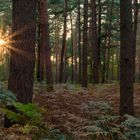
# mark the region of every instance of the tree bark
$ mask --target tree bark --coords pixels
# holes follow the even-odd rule
[[[120,47],[121,45],[120,52],[120,114],[122,115],[126,114],[130,114],[132,115],[134,114],[134,110],[133,93],[133,86],[134,76],[134,72],[133,68],[134,68],[133,54],[134,50],[133,43],[132,24],[132,0],[120,0],[120,36]]]
[[[87,62],[88,64],[87,57],[88,43],[87,29],[88,31],[88,0],[85,0],[84,3],[84,18],[83,33],[83,42],[82,57],[83,57],[82,60],[82,85],[83,87],[87,87],[88,83],[87,68]]]
[[[38,24],[38,39],[39,37],[38,44],[38,74],[37,78],[39,82],[41,82],[45,80],[45,65],[46,65],[45,61],[46,57],[45,59],[46,54],[46,50],[45,46],[44,35],[45,32],[44,31],[45,23],[44,18],[45,20],[44,16],[45,16],[44,10],[44,6],[41,0],[38,0],[38,19],[39,17]]]
[[[102,83],[105,83],[106,79],[106,56],[107,42],[107,32],[108,32],[106,28],[105,31],[105,36],[103,49],[102,54],[103,52],[102,56],[103,54],[103,60],[102,73]],[[108,19],[107,19],[109,11],[109,7],[107,7],[107,10],[105,22],[107,24]]]
[[[112,26],[112,21],[113,7],[113,0],[111,0],[110,10],[109,14],[110,12],[109,16],[110,16],[109,20],[109,24],[108,37],[108,42],[106,50],[106,81],[110,80],[109,79],[110,63],[110,50],[111,40],[111,36],[112,28],[111,30]]]
[[[67,0],[64,0],[64,20],[63,35],[63,40],[62,44],[61,57],[59,71],[59,83],[62,83],[65,77],[64,76],[64,66],[66,59],[65,61],[66,47],[66,36],[67,32],[66,34],[67,30],[66,32],[67,26],[67,8],[68,4]]]
[[[59,38],[60,34],[60,28],[59,21],[57,22],[56,20],[55,34],[55,50],[56,64],[56,85],[59,81],[59,65],[60,51],[60,36]]]
[[[92,18],[92,25],[91,23],[92,27],[92,38],[91,42],[92,40],[93,54],[93,82],[94,84],[98,84],[99,82],[99,52],[98,39],[98,35],[97,26],[96,21],[97,23],[97,19],[96,16],[97,18],[96,11],[96,2],[95,0],[91,0],[91,4]]]
[[[36,26],[36,5],[37,1],[35,0],[23,0],[21,1],[17,0],[13,0],[13,6],[12,25],[13,23],[12,30],[12,34],[15,34],[12,39],[14,43],[12,45],[10,63],[10,71],[8,85],[8,89],[15,93],[18,101],[24,103],[28,103],[32,101],[33,89],[34,74],[35,54],[35,45],[36,29],[35,24]],[[16,33],[23,28],[25,28],[25,30],[19,34],[17,34]]]
[[[52,90],[53,88],[52,70],[51,57],[50,39],[49,35],[49,31],[48,14],[48,4],[46,0],[39,0],[39,13],[40,17],[39,22],[40,20],[40,75],[42,76],[40,80],[44,80],[45,72],[46,74],[46,78],[48,90]]]
[[[40,32],[41,34],[40,27],[40,23],[38,23],[38,44],[37,48],[38,46],[37,53],[37,74],[36,72],[37,76],[37,81],[39,82],[43,81],[43,79],[44,71],[41,71],[45,69],[41,68],[42,64],[41,66],[41,53],[40,40]]]
[[[136,53],[136,49],[137,35],[137,31],[138,17],[138,11],[139,13],[138,4],[138,0],[134,0],[134,23],[133,28],[134,32],[133,30],[134,34],[134,38],[133,42],[134,48],[134,55],[133,53],[134,57],[133,55],[134,59],[133,57],[134,63],[134,83],[135,81],[135,61]]]
[[[79,10],[81,10],[80,6],[81,2],[82,1],[78,0],[78,45],[77,49],[78,47],[79,59],[79,83],[81,83],[81,77],[82,71],[81,66],[82,68],[82,64],[81,59],[82,61],[81,52],[82,54],[81,47],[81,11]]]
[[[101,66],[101,62],[100,53],[101,49],[100,51],[101,47],[101,30],[102,32],[101,27],[101,23],[102,17],[101,19],[102,11],[101,0],[98,0],[99,9],[98,12],[98,48],[99,52],[98,50],[99,62],[99,71],[100,69],[99,74],[99,82],[100,80]]]
[[[70,13],[70,17],[71,31],[71,57],[72,61],[71,70],[71,80],[73,83],[74,79],[74,37],[73,26],[72,13]]]
[[[47,1],[45,0],[44,1],[44,6],[45,18],[46,16],[45,21],[45,29],[44,27],[45,31],[44,36],[44,40],[46,44],[46,61],[45,59],[46,63],[46,79],[47,87],[48,91],[52,91],[53,89],[53,81],[52,70],[51,55],[51,49],[50,42],[49,27],[49,22],[47,21],[49,21],[48,17],[49,19],[48,15],[48,0]]]

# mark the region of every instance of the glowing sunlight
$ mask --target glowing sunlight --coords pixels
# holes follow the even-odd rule
[[[0,46],[2,46],[6,44],[6,41],[2,39],[0,39]]]

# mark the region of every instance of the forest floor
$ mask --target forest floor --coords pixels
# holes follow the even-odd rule
[[[61,130],[61,132],[71,134],[75,136],[76,140],[80,139],[88,139],[86,138],[90,136],[90,133],[92,136],[92,132],[87,131],[88,129],[92,129],[92,125],[94,128],[94,122],[93,120],[102,116],[109,115],[119,115],[119,85],[115,84],[104,84],[106,85],[91,86],[87,89],[80,88],[73,85],[67,85],[55,86],[55,91],[51,93],[44,92],[42,91],[38,92],[35,95],[34,101],[45,108],[45,109],[49,111],[48,115],[45,117],[45,121],[50,124],[51,124],[53,128],[56,128]],[[140,118],[140,85],[136,83],[135,88],[135,93],[134,97],[135,107],[135,115]]]
[[[119,85],[117,84],[112,84],[98,85],[94,87],[90,85],[88,89],[85,89],[78,86],[67,84],[69,85],[56,85],[54,91],[50,93],[46,92],[45,88],[38,86],[35,87],[34,102],[45,109],[48,115],[44,116],[44,120],[49,126],[50,127],[54,129],[59,129],[62,133],[66,134],[70,134],[73,135],[75,140],[90,140],[90,136],[93,134],[92,129],[96,129],[95,126],[95,120],[100,117],[110,115],[116,116],[119,115]],[[135,104],[135,113],[136,117],[140,118],[140,85],[136,83],[135,88],[134,100]],[[105,140],[109,140],[111,139],[107,139]],[[22,139],[26,140],[25,138]],[[103,140],[102,137],[101,140]],[[60,139],[55,139],[58,140]]]

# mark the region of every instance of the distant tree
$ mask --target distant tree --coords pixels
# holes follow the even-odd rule
[[[84,0],[84,21],[83,25],[84,23],[83,28],[83,42],[82,57],[82,82],[81,82],[83,87],[87,87],[88,81],[87,67],[88,63],[87,65],[88,62],[87,60],[88,46],[88,36],[87,32],[88,28],[88,0]]]
[[[99,68],[101,68],[100,65],[100,60],[101,56],[100,58],[101,52],[100,54],[101,46],[101,23],[102,17],[101,19],[102,13],[102,11],[101,0],[98,0],[98,6],[99,4],[98,9],[98,23],[97,21],[98,25],[98,49],[99,63]],[[100,70],[101,72],[101,69]]]
[[[72,13],[70,13],[70,17],[71,29],[71,55],[72,61],[72,65],[71,68],[72,66],[71,71],[71,80],[73,83],[74,79],[74,33],[73,24]]]
[[[81,46],[81,7],[80,9],[81,0],[78,0],[78,5],[77,3],[78,7],[77,5],[78,15],[78,43],[77,43],[79,58],[79,83],[81,83],[81,76],[82,70],[81,66],[82,66],[81,64],[82,62],[81,52],[82,53],[81,49],[82,51]]]
[[[109,23],[107,33],[108,35],[107,36],[106,51],[106,78],[105,76],[106,80],[106,83],[109,79],[109,72],[110,68],[109,70],[110,66],[110,59],[111,47],[111,43],[112,35],[111,37],[112,31],[112,21],[113,15],[112,17],[113,13],[113,8],[114,4],[113,6],[113,0],[111,0],[110,3],[110,7],[108,13],[109,11],[109,17],[108,21]]]
[[[60,37],[61,23],[61,21],[58,21],[61,20],[59,16],[59,20],[58,19],[57,17],[55,20],[55,31],[54,29],[55,34],[54,39],[55,37],[54,47],[55,51],[54,49],[56,61],[55,65],[55,69],[56,77],[55,75],[56,79],[55,80],[57,84],[59,81],[59,66],[60,60],[59,62],[60,54],[60,45],[61,47]]]
[[[13,4],[12,29],[12,43],[13,41],[11,48],[10,68],[10,69],[8,85],[8,89],[15,93],[18,101],[24,103],[28,103],[32,101],[33,90],[34,74],[35,54],[35,48],[36,28],[36,7],[37,1],[35,0],[21,0],[23,1],[16,0],[12,0]]]
[[[46,76],[48,91],[54,90],[53,89],[53,80],[52,71],[51,56],[51,49],[50,42],[49,27],[49,23],[48,19],[49,21],[48,13],[48,0],[47,1],[45,0],[44,1],[44,8],[45,20],[44,18],[46,25],[45,23],[46,27],[45,25],[44,29],[46,33],[44,35],[44,41],[46,40],[45,44],[46,42]],[[45,37],[46,35],[46,39]]]
[[[38,6],[39,20],[38,33],[39,38],[38,51],[38,81],[40,81],[40,82],[46,79],[47,80],[48,88],[50,90],[54,89],[53,88],[52,70],[51,57],[50,39],[49,32],[48,14],[48,2],[45,0],[38,0]],[[46,78],[45,77],[46,74]]]
[[[121,32],[120,41],[120,62],[120,114],[122,115],[126,114],[130,114],[133,115],[134,113],[133,91],[134,73],[134,65],[133,54],[134,50],[133,43],[132,23],[132,0],[120,0],[120,34]]]
[[[59,75],[59,83],[62,83],[64,81],[65,75],[65,71],[64,67],[66,66],[63,66],[67,64],[65,64],[66,62],[65,56],[66,58],[65,54],[66,56],[66,41],[67,27],[67,14],[68,4],[68,0],[64,0],[64,19],[63,34],[63,39],[62,43],[61,56],[60,60]]]
[[[7,26],[10,27],[11,25],[11,18],[12,20],[11,16],[12,12],[11,14],[12,9],[11,6],[12,8],[11,4],[11,0],[0,0],[0,14],[1,12],[0,19],[0,29],[2,29],[4,33],[6,30]]]
[[[97,23],[96,25],[97,21],[97,16],[96,11],[97,13],[96,8],[96,2],[95,0],[91,0],[91,4],[92,18],[92,24],[91,22],[92,28],[92,42],[91,40],[93,51],[93,82],[94,84],[98,84],[99,82],[99,59],[100,61],[99,57],[100,58],[99,54],[101,53],[99,53],[100,49],[99,51],[98,40],[98,36]]]

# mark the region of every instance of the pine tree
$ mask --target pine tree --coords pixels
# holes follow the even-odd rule
[[[37,1],[35,0],[23,0],[21,1],[17,0],[13,0],[13,20],[12,25],[13,23],[12,30],[12,35],[13,33],[12,40],[13,44],[12,45],[10,63],[10,69],[8,85],[9,90],[16,94],[18,102],[19,101],[25,103],[27,103],[32,101],[33,89],[34,73],[35,55],[35,47],[36,27],[36,7]]]
[[[133,93],[133,86],[134,76],[134,72],[133,68],[134,68],[133,54],[134,50],[133,43],[132,23],[132,0],[120,0],[120,34],[121,32],[120,41],[121,45],[120,54],[120,113],[121,115],[125,114],[129,114],[133,115],[134,114],[134,110]]]

